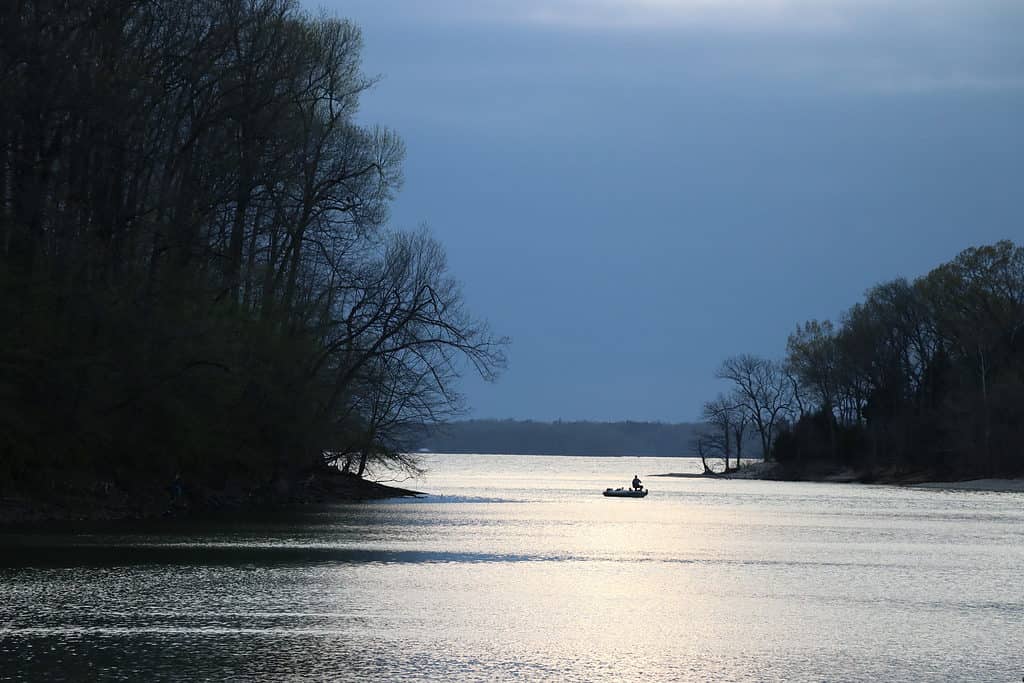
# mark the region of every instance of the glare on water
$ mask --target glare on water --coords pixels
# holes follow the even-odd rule
[[[431,494],[424,499],[332,506],[282,519],[175,523],[141,529],[91,529],[88,534],[0,535],[0,677],[163,679],[234,676],[249,679],[554,680],[905,680],[1017,680],[1024,672],[1024,591],[1018,582],[1024,561],[1024,501],[1020,494],[932,491],[875,486],[658,478],[651,474],[697,470],[692,461],[660,458],[596,458],[435,455],[426,478],[412,485]],[[646,499],[609,499],[599,495],[606,486],[626,486],[637,473],[652,492]]]

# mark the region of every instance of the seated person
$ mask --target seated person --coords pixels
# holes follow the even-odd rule
[[[639,475],[634,475],[632,482],[632,488],[635,490],[642,490],[642,483],[638,476]]]

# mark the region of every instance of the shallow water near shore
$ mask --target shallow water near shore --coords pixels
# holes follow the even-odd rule
[[[82,527],[76,533],[0,534],[0,678],[167,680],[180,678],[454,680],[601,680],[974,681],[1019,680],[1024,674],[1024,495],[856,485],[647,477],[653,473],[697,471],[700,463],[682,459],[430,455],[426,478],[399,484],[432,493],[428,497],[321,507],[285,516]],[[599,495],[606,486],[626,486],[636,472],[652,492],[646,499],[609,499]]]

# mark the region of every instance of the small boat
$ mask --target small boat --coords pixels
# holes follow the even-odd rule
[[[620,487],[616,489],[608,488],[604,490],[603,495],[607,497],[642,498],[649,494],[647,489],[634,490]]]

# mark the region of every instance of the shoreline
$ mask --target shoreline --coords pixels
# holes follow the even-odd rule
[[[942,490],[977,491],[982,492],[1011,492],[1024,493],[1024,478],[983,478],[977,479],[943,482],[944,481],[925,482],[905,485],[911,488]]]
[[[749,465],[735,472],[710,474],[700,473],[666,473],[645,475],[649,477],[666,477],[677,478],[782,481],[799,481],[813,483],[852,483],[894,486],[919,489],[990,492],[1024,492],[1024,477],[974,477],[967,479],[948,480],[926,472],[904,473],[889,471],[870,473],[858,472],[850,469],[834,470],[798,471],[783,468],[773,464],[760,462]]]
[[[216,490],[206,487],[181,491],[175,496],[167,491],[154,488],[129,491],[111,491],[96,487],[66,495],[41,495],[37,492],[4,492],[0,497],[0,532],[44,529],[79,522],[145,522],[172,519],[201,518],[220,515],[261,515],[277,511],[294,510],[320,505],[352,503],[427,495],[422,492],[388,485],[360,478],[353,474],[328,471],[292,481],[279,481],[249,488],[237,486],[229,490]]]

